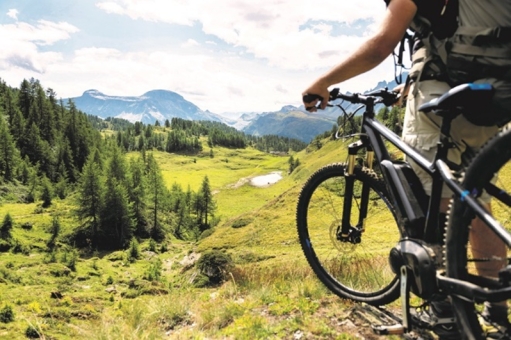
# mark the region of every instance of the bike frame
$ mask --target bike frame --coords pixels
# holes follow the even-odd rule
[[[374,106],[374,101],[367,97],[366,110],[363,114],[362,125],[362,132],[359,140],[353,143],[348,146],[348,168],[346,188],[346,197],[351,198],[354,179],[352,177],[356,161],[356,156],[360,149],[366,149],[367,153],[366,161],[369,168],[372,168],[373,159],[376,158],[377,162],[381,164],[386,161],[391,162],[391,157],[383,140],[387,140],[406,155],[408,158],[413,160],[433,178],[432,194],[428,206],[429,213],[426,217],[426,222],[424,231],[425,241],[434,242],[433,235],[437,224],[435,218],[429,218],[430,216],[434,217],[438,216],[443,179],[440,175],[436,168],[435,162],[429,161],[414,149],[402,141],[400,137],[375,119]],[[403,193],[404,189],[401,182],[393,176],[389,176],[384,172],[382,172],[386,184],[391,188],[390,192]],[[362,191],[362,196],[359,220],[359,224],[363,226],[366,217],[368,200],[367,198],[368,188]],[[342,231],[343,235],[348,231],[344,228],[349,225],[349,218],[351,211],[351,199],[345,199],[344,204],[343,227]],[[447,154],[447,141],[443,140],[439,142],[437,154],[435,160],[445,159]],[[408,205],[409,201],[403,198],[394,197],[403,205],[402,209],[404,215],[413,208]]]
[[[346,178],[346,187],[341,228],[341,237],[346,241],[352,229],[350,222],[351,209],[353,196],[354,170],[356,163],[356,156],[359,150],[365,149],[367,166],[371,168],[375,157],[379,164],[393,161],[383,140],[387,140],[417,164],[432,177],[433,182],[431,195],[429,199],[422,240],[428,243],[434,243],[436,231],[438,224],[436,219],[440,211],[440,204],[442,187],[444,183],[453,191],[456,197],[461,197],[474,212],[476,216],[482,219],[489,227],[507,246],[511,248],[511,236],[484,208],[478,200],[467,193],[454,178],[449,167],[446,162],[448,151],[452,144],[449,134],[451,122],[456,115],[445,114],[441,128],[442,136],[437,145],[437,151],[433,161],[428,160],[411,147],[402,141],[400,137],[375,119],[375,114],[374,110],[375,98],[361,96],[366,109],[363,115],[360,139],[349,145],[348,150],[349,154]],[[511,298],[511,287],[505,287],[499,281],[488,279],[476,284],[463,280],[448,278],[437,272],[437,283],[440,290],[447,294],[453,294],[477,302],[496,302]],[[402,182],[395,176],[382,171],[385,183],[389,186],[389,195],[404,195],[405,190]],[[361,203],[358,225],[363,231],[369,201],[369,188],[365,183],[362,192]],[[405,218],[412,207],[406,197],[394,197],[402,206],[398,207]],[[505,202],[511,203],[511,197],[507,195],[499,199]]]

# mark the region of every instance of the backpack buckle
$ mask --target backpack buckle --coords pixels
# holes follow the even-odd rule
[[[495,37],[498,39],[500,39],[502,30],[501,31],[501,27],[496,27],[494,33],[495,31]]]

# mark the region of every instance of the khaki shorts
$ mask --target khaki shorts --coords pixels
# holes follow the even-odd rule
[[[440,126],[442,118],[432,113],[426,114],[417,110],[420,105],[440,96],[449,90],[450,86],[446,83],[435,80],[428,80],[412,84],[408,97],[404,119],[402,140],[415,149],[429,161],[433,161],[437,148],[437,143],[440,137]],[[451,127],[451,136],[455,145],[448,153],[448,160],[460,166],[465,155],[476,152],[485,144],[488,139],[495,135],[499,131],[497,126],[486,127],[474,125],[461,115],[460,115],[453,120]],[[411,160],[408,160],[421,181],[427,194],[431,195],[432,180],[431,176]],[[450,198],[453,192],[444,185],[442,191],[442,197]]]

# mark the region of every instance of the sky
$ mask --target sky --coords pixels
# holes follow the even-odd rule
[[[176,92],[202,109],[217,113],[278,111],[283,105],[301,105],[301,93],[314,80],[343,59],[375,31],[385,9],[384,0],[349,1],[329,0],[316,2],[298,0],[38,0],[0,0],[0,78],[10,86],[19,87],[23,79],[36,78],[45,89],[52,88],[60,98],[79,97],[85,90],[94,89],[111,96],[139,96],[151,90],[162,89]],[[373,70],[339,85],[342,91],[356,92],[372,89],[380,80],[394,80],[394,67],[391,57]]]

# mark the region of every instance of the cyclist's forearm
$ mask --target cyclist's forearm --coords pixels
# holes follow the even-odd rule
[[[320,77],[320,81],[328,86],[340,83],[366,72],[372,69],[381,63],[391,53],[393,49],[390,49],[379,41],[380,37],[376,37],[370,39],[346,59],[329,71]]]
[[[384,18],[378,31],[342,62],[318,79],[321,84],[329,86],[342,82],[366,72],[374,68],[386,59],[392,52],[403,36],[415,15],[417,9],[414,3],[409,0],[392,0],[389,5]]]

